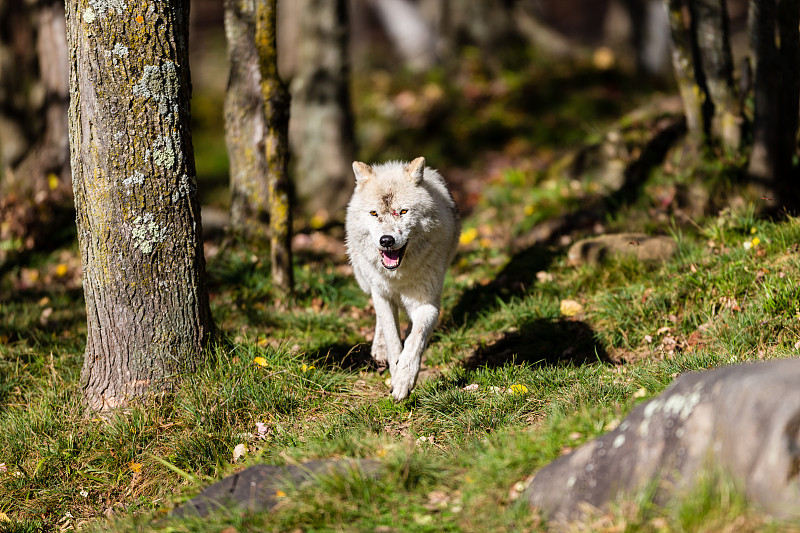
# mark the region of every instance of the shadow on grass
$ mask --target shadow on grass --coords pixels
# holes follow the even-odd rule
[[[0,299],[0,337],[10,344],[25,340],[29,346],[35,346],[45,350],[53,350],[64,351],[65,343],[77,349],[85,342],[83,329],[86,319],[85,307],[82,289],[76,288],[55,292],[47,289],[37,290],[15,290]],[[18,357],[35,357],[34,353],[23,352]]]
[[[465,368],[473,370],[480,367],[500,367],[508,364],[555,365],[581,365],[599,362],[610,362],[608,355],[602,345],[596,341],[596,337],[592,328],[584,322],[564,319],[555,320],[539,319],[524,325],[515,331],[506,333],[497,341],[487,346],[478,348],[462,363]]]
[[[339,368],[347,370],[354,370],[367,368],[378,369],[370,354],[371,343],[366,342],[354,345],[350,344],[342,343],[331,345],[312,352],[308,356],[315,366],[322,368]]]
[[[445,318],[444,322],[449,324],[471,326],[480,315],[496,308],[502,302],[507,302],[515,296],[522,296],[536,284],[536,273],[548,269],[558,254],[554,248],[542,245],[535,245],[514,255],[506,265],[491,282],[485,285],[477,285],[464,291],[449,316]]]

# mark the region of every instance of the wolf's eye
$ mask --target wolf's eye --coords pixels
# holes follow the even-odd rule
[[[370,215],[374,217],[377,217],[378,215],[377,211],[373,210],[369,212]]]
[[[401,210],[400,210],[399,214],[402,215],[406,214],[408,211],[408,209],[403,209]]]

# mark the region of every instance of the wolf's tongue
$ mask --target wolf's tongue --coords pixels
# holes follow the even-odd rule
[[[400,250],[381,250],[382,261],[385,266],[390,268],[395,267],[399,264],[400,256]]]

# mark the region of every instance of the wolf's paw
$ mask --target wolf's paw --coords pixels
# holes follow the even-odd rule
[[[391,392],[393,397],[396,402],[399,402],[407,398],[414,387],[416,381],[416,377],[415,373],[408,371],[402,371],[398,369],[391,377],[391,383],[392,387]]]

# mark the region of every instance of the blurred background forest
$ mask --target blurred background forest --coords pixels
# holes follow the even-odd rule
[[[731,200],[731,183],[754,172],[741,138],[757,138],[758,128],[747,128],[754,116],[754,76],[748,47],[754,47],[760,2],[748,1],[574,0],[530,0],[473,2],[454,0],[356,0],[333,2],[279,1],[279,73],[292,91],[290,168],[297,195],[300,233],[339,226],[352,185],[350,164],[354,158],[370,162],[424,155],[447,176],[463,214],[469,215],[479,202],[487,202],[486,220],[503,220],[502,195],[533,194],[525,211],[510,226],[525,243],[605,222],[610,212],[639,203],[648,220],[698,216]],[[66,123],[67,69],[61,3],[5,0],[0,3],[0,153],[2,164],[0,247],[4,256],[43,246],[54,239],[69,238],[71,197]],[[258,207],[237,207],[237,181],[263,173],[251,147],[236,145],[232,129],[256,127],[234,111],[256,106],[243,78],[254,75],[252,53],[235,40],[247,27],[248,2],[192,1],[190,41],[193,88],[193,133],[200,195],[207,234],[218,233],[241,217],[268,218],[268,214],[241,213]],[[673,20],[671,35],[669,13],[677,13],[689,42],[691,80],[675,79],[670,42],[679,37]],[[707,124],[698,126],[713,140],[697,142],[688,96],[697,83]],[[711,131],[729,105],[736,133],[715,143]],[[767,209],[784,205],[768,182],[754,187],[754,195]],[[773,25],[792,2],[763,2]],[[582,214],[529,232],[546,219],[577,207]],[[646,189],[642,187],[656,166],[664,179]],[[704,50],[719,48],[724,60],[704,60]],[[730,87],[725,95],[712,85],[716,75]],[[486,188],[493,183],[508,189],[503,194]],[[681,142],[687,129],[684,114],[689,118],[689,142]],[[538,186],[542,193],[521,192]],[[788,149],[795,160],[796,142]],[[685,114],[677,91],[684,95]],[[774,60],[779,70],[787,63]]]

